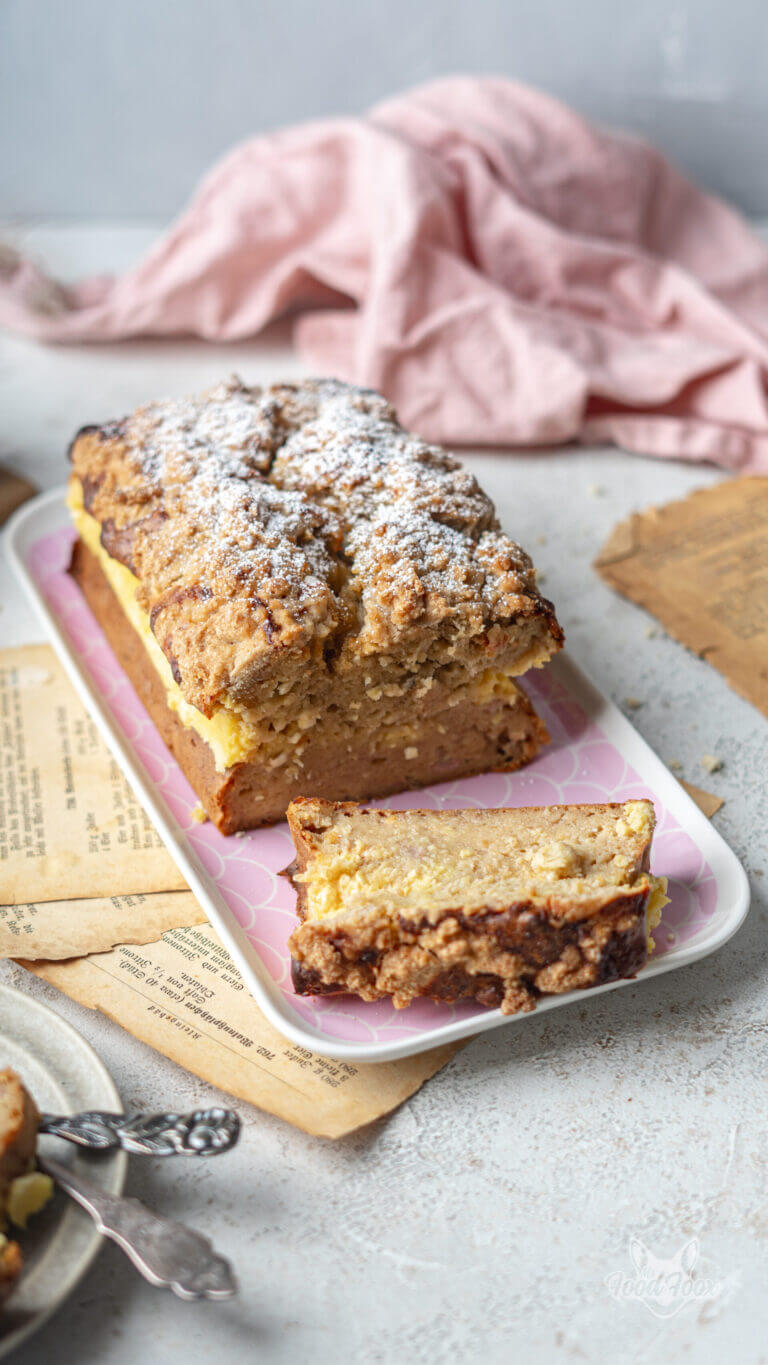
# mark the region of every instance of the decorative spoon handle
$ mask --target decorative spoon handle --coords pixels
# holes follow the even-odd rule
[[[40,1118],[39,1132],[60,1137],[84,1147],[99,1150],[121,1147],[130,1153],[160,1156],[182,1154],[196,1156],[212,1156],[231,1149],[238,1140],[240,1132],[240,1118],[234,1111],[222,1108],[210,1108],[185,1114],[169,1113],[147,1114],[142,1113],[122,1114],[94,1111],[68,1115],[43,1114]]]
[[[144,1278],[153,1285],[169,1288],[179,1297],[186,1300],[231,1298],[237,1291],[237,1285],[230,1263],[216,1252],[208,1238],[181,1224],[156,1216],[138,1200],[110,1195],[56,1161],[39,1159],[37,1165],[90,1214],[99,1230],[121,1247]]]

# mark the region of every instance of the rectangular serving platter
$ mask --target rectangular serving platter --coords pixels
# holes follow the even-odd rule
[[[198,824],[191,814],[198,800],[139,701],[67,569],[74,537],[60,488],[21,507],[7,527],[6,546],[13,568],[35,607],[71,681],[171,855],[232,956],[260,1008],[283,1036],[322,1055],[348,1061],[370,1062],[391,1060],[503,1025],[519,1024],[531,1015],[510,1016],[469,1004],[445,1005],[422,1000],[399,1012],[389,1002],[365,1003],[352,996],[300,998],[292,992],[287,939],[296,922],[293,891],[279,872],[291,861],[293,849],[285,823],[239,836],[222,836],[211,823]],[[545,669],[526,676],[525,685],[552,734],[552,743],[534,763],[517,773],[490,773],[395,796],[373,804],[391,808],[478,808],[624,800],[645,795],[654,801],[657,815],[653,871],[670,877],[670,901],[656,935],[656,952],[636,980],[643,981],[694,961],[719,948],[740,927],[749,907],[748,879],[733,852],[625,717],[587,678],[569,656],[561,654]],[[621,981],[540,1000],[538,1014],[631,983]]]

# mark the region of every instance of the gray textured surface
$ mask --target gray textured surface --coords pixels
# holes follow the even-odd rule
[[[253,133],[305,118],[362,112],[370,103],[415,83],[457,71],[507,75],[549,90],[598,120],[627,127],[657,142],[691,174],[752,212],[768,212],[768,163],[764,148],[768,6],[761,0],[645,0],[639,5],[618,5],[612,0],[450,0],[258,0],[122,0],[106,5],[98,0],[3,0],[0,10],[0,204],[5,215],[170,215],[179,209],[212,159]]]
[[[475,1039],[400,1112],[341,1143],[314,1140],[244,1105],[245,1135],[234,1155],[193,1168],[169,1162],[132,1162],[128,1188],[165,1212],[206,1228],[237,1266],[244,1290],[238,1302],[207,1306],[179,1304],[128,1275],[118,1252],[108,1247],[69,1304],[17,1358],[20,1365],[69,1363],[173,1365],[242,1358],[289,1365],[303,1359],[409,1365],[561,1359],[625,1362],[764,1360],[768,1261],[766,1063],[766,722],[711,669],[662,634],[646,637],[649,617],[603,588],[589,564],[617,518],[717,480],[716,471],[598,449],[467,457],[512,530],[536,554],[577,658],[620,705],[628,694],[644,699],[632,719],[659,754],[682,763],[683,775],[727,798],[715,822],[750,870],[755,902],[745,927],[718,955],[686,970]],[[297,367],[279,336],[269,343],[216,350],[196,343],[46,351],[17,340],[0,341],[0,459],[47,485],[61,480],[65,442],[80,423],[117,414],[150,395],[193,388],[237,366],[248,380],[287,374]],[[114,1073],[126,1105],[189,1107],[216,1102],[216,1093],[117,1029],[11,967],[1,973],[75,1022]],[[672,1258],[694,1237],[700,1246],[695,1272],[714,1295],[662,1321],[637,1301],[615,1302],[605,1279],[632,1274],[631,1237],[639,1237],[657,1257]],[[121,264],[144,243],[137,233],[92,232],[30,236],[57,268]],[[2,568],[0,634],[3,643],[37,640],[41,632]],[[723,758],[723,772],[707,777],[699,762],[704,751]]]

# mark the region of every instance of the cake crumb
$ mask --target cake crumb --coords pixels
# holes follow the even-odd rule
[[[658,633],[657,627],[650,625],[646,626],[644,631],[646,638],[652,639],[657,637]]]
[[[669,760],[668,765],[669,769],[674,772],[682,772],[682,765],[679,761],[672,759],[674,760]]]
[[[204,823],[208,821],[208,816],[201,803],[199,801],[192,809],[190,813],[193,820],[198,823]]]
[[[643,700],[635,696],[625,696],[625,704],[628,709],[633,710],[639,709],[644,705]]]
[[[543,534],[536,537],[536,544],[542,546],[547,544],[547,536]]]
[[[598,483],[593,483],[589,485],[588,490],[592,497],[601,497],[605,495],[605,490],[604,486]]]
[[[723,761],[717,756],[710,754],[704,754],[701,759],[701,763],[705,770],[711,774],[722,770],[723,766]]]

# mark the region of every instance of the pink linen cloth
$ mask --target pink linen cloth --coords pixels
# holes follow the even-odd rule
[[[731,209],[695,188],[647,144],[596,129],[552,98],[504,79],[450,78],[424,86],[375,107],[367,116],[311,123],[255,138],[234,149],[208,174],[185,212],[135,269],[119,278],[94,278],[65,289],[8,250],[0,253],[0,323],[45,341],[70,342],[190,334],[217,341],[250,338],[281,313],[298,312],[295,340],[319,369],[380,390],[393,401],[403,421],[430,439],[456,444],[545,445],[572,440],[608,441],[649,454],[715,461],[734,469],[768,472],[768,250]]]

